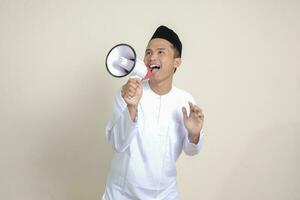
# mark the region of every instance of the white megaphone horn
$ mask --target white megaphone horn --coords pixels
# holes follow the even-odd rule
[[[151,74],[151,70],[147,67],[146,66],[143,61],[139,60],[136,55],[135,51],[130,45],[126,44],[122,43],[124,44],[119,44],[113,47],[109,52],[106,57],[106,62],[105,60],[106,67],[108,71],[112,76],[120,78],[128,75],[129,74],[133,77],[137,77],[141,79],[147,79],[149,78]]]

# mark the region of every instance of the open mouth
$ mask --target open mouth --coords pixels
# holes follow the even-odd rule
[[[156,72],[160,69],[160,65],[152,64],[151,63],[150,68],[152,73]]]

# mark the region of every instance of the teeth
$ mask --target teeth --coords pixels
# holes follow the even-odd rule
[[[150,67],[152,69],[156,68],[160,69],[160,65],[151,64]]]

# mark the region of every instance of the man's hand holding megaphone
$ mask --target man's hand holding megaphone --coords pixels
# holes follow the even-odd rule
[[[135,120],[137,112],[138,104],[142,96],[143,90],[142,81],[138,78],[129,78],[129,79],[126,84],[125,83],[122,87],[121,94],[123,98],[127,105],[132,121],[136,121]]]
[[[122,96],[126,103],[131,117],[132,121],[135,121],[137,110],[138,104],[141,98],[142,94],[142,81],[148,79],[151,75],[151,70],[147,67],[143,61],[137,58],[135,50],[131,46],[127,44],[122,43],[115,46],[110,50],[106,57],[105,63],[107,71],[113,76],[119,78],[125,77],[130,74],[131,78],[127,82],[122,88]]]

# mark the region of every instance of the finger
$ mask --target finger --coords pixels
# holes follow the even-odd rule
[[[202,115],[204,114],[200,115],[200,119],[203,120],[204,120],[204,115]]]
[[[204,119],[204,115],[203,112],[199,112],[197,115],[199,119],[200,117],[200,120],[203,120]]]
[[[190,108],[190,112],[192,112],[193,108],[193,106],[192,102],[189,101],[188,103]]]
[[[130,78],[128,81],[128,85],[136,87],[141,84],[141,80],[137,78]]]
[[[198,116],[203,115],[203,114],[202,110],[194,109],[194,111],[192,113],[193,115]]]
[[[136,93],[134,92],[128,92],[126,96],[130,97],[130,98],[135,96]]]
[[[182,111],[184,119],[187,119],[188,118],[187,113],[187,111],[185,107],[182,107]]]
[[[189,103],[191,111],[191,115],[194,117],[196,117],[201,119],[205,118],[204,117],[202,110],[199,106],[196,105],[191,103],[190,101]]]
[[[132,78],[131,76],[128,80],[128,81],[135,82],[140,79],[138,78]]]
[[[135,97],[126,96],[128,97],[124,97],[125,102],[131,104],[133,102],[133,98]]]
[[[140,85],[142,83],[141,79],[136,79],[136,83]]]
[[[188,103],[189,103],[190,108],[190,112],[195,112],[195,105],[193,103],[189,101]]]
[[[129,89],[125,90],[122,90],[122,94],[121,92],[122,96],[123,97],[128,96],[132,96],[136,93],[134,91],[130,91]]]
[[[128,79],[134,82],[140,81],[140,79],[136,77],[134,78],[130,78]]]
[[[199,113],[198,111],[196,115],[201,119],[205,118],[204,117],[204,115],[202,111],[199,111]]]
[[[139,84],[135,82],[129,82],[127,86],[128,88],[132,88],[136,89],[137,88]]]
[[[192,113],[196,113],[198,115],[200,113],[202,113],[202,109],[198,106],[197,105],[192,103],[193,102],[189,102],[190,108]]]
[[[127,82],[128,83],[137,83],[138,79],[134,78],[129,78]]]
[[[136,89],[136,91],[141,89],[143,87],[141,86],[143,85],[139,84]]]
[[[137,88],[131,87],[129,87],[128,90],[128,92],[133,93],[135,93]]]
[[[195,105],[194,104],[194,108],[195,112],[202,112],[202,110],[199,106]]]
[[[129,88],[136,88],[137,86],[135,85],[137,84],[132,81],[132,80],[128,80],[127,83],[122,86],[122,92],[124,92],[128,91]]]
[[[123,93],[127,94],[130,93],[135,93],[137,89],[139,86],[137,83],[129,83],[124,87],[123,88]]]
[[[138,88],[142,88],[143,86],[141,81],[139,80],[137,87]]]

